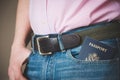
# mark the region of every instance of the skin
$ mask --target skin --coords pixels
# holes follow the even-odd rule
[[[29,17],[29,10],[28,12],[29,8],[29,0],[18,0],[18,4],[17,11],[16,20],[15,33],[13,43],[11,47],[11,53],[9,63],[8,71],[9,79],[12,80],[28,80],[23,76],[22,71],[21,69],[23,64],[30,54],[31,52],[26,46],[30,39],[29,38],[32,31],[30,26]]]

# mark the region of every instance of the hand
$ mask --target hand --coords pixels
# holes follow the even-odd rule
[[[10,80],[27,80],[22,74],[22,66],[26,59],[27,59],[31,52],[30,50],[24,47],[14,47],[16,48],[12,48],[11,53],[10,60],[9,64],[8,73]]]

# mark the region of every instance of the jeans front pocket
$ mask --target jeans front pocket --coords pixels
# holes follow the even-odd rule
[[[119,80],[119,57],[113,58],[115,59],[103,60],[91,61],[81,60],[78,58],[77,57],[78,53],[79,54],[81,47],[81,46],[78,47],[73,49],[67,50],[66,55],[66,59],[67,59],[65,63],[64,61],[64,67],[61,72],[60,72],[62,76],[61,79],[66,80],[74,80],[72,79],[79,80]],[[111,41],[112,40],[109,40],[108,45],[116,46],[117,45],[113,45]],[[119,54],[119,52],[118,52],[114,54]],[[107,43],[107,42],[104,41],[104,43]]]
[[[71,55],[71,54],[68,50],[67,55],[67,59],[69,60],[65,60],[68,62],[64,62],[64,67],[61,72],[62,77],[61,80],[63,77],[63,80],[65,79],[66,80],[74,80],[72,79],[79,80],[119,80],[119,60],[118,58],[109,60],[105,60],[91,61],[80,60],[75,57],[76,56]]]

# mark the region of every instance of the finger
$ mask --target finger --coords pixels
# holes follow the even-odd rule
[[[9,80],[15,80],[15,78],[14,74],[12,74],[9,76]]]
[[[20,80],[28,80],[26,78],[22,76]]]
[[[15,80],[14,72],[9,70],[8,72],[9,80]]]
[[[18,76],[16,76],[15,80],[28,80],[21,74]]]

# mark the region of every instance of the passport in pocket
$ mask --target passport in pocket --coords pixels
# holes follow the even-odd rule
[[[89,37],[86,37],[82,45],[80,52],[78,56],[78,59],[83,60],[89,61],[104,60],[113,59],[115,55],[115,48],[112,47],[98,41]]]

